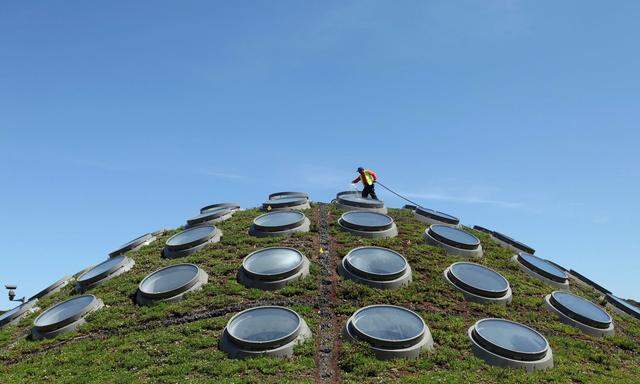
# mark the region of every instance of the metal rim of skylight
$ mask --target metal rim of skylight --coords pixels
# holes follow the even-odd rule
[[[572,269],[571,268],[568,272],[569,276],[572,277],[581,282],[604,294],[611,294],[612,292],[604,287],[583,275]],[[562,267],[557,266],[560,268]]]
[[[136,249],[146,244],[149,244],[157,238],[151,233],[147,233],[134,239],[124,244],[117,249],[109,253],[109,257],[114,257]]]
[[[168,299],[181,295],[191,290],[200,283],[205,283],[207,278],[206,273],[201,268],[194,264],[188,263],[180,263],[161,268],[147,275],[138,285],[138,292],[144,297],[153,301],[159,300]],[[192,268],[194,272],[192,277],[187,281],[184,282],[180,285],[168,290],[160,291],[151,291],[145,290],[145,283],[154,277],[172,268],[184,267],[186,266]]]
[[[231,217],[231,215],[234,211],[234,209],[227,207],[222,207],[219,209],[213,209],[202,212],[198,215],[191,218],[187,220],[187,225],[190,227],[199,226],[199,225],[211,223],[215,221],[221,221],[228,216]]]
[[[304,198],[308,200],[309,200],[309,194],[304,192],[288,191],[284,191],[282,192],[278,192],[272,193],[268,196],[268,200],[272,200],[280,198],[289,197],[297,197]]]
[[[546,260],[531,254],[524,252],[520,252],[516,255],[516,259],[519,264],[525,267],[529,270],[545,278],[557,283],[563,284],[567,283],[568,279],[567,273],[562,270]],[[527,257],[531,257],[542,262],[547,264],[561,273],[558,274],[554,274],[545,270],[540,268],[526,259]]]
[[[29,298],[29,301],[36,299],[40,299],[48,296],[54,293],[60,289],[67,285],[71,278],[70,276],[65,276],[39,292]]]
[[[358,247],[351,250],[342,258],[342,266],[350,273],[364,279],[378,281],[382,282],[391,281],[399,278],[406,274],[409,268],[409,264],[406,258],[398,252],[387,248],[374,246],[361,246],[363,247]],[[350,261],[354,253],[368,249],[381,250],[392,254],[401,259],[404,265],[401,270],[388,273],[375,273],[362,270],[353,265]]]
[[[61,329],[85,317],[90,313],[102,307],[102,301],[95,296],[90,294],[88,295],[84,295],[76,296],[52,306],[47,309],[37,317],[33,322],[33,329],[39,333],[43,334]],[[84,298],[89,298],[91,299],[84,307],[72,314],[66,317],[53,322],[44,322],[44,319],[51,314],[54,310],[62,307],[74,301],[86,299]]]
[[[345,193],[338,196],[337,199],[338,203],[345,206],[360,208],[370,208],[377,209],[384,208],[384,201],[368,198],[363,198],[359,195],[355,196],[358,199],[348,199],[353,196],[357,194],[349,194]]]
[[[236,203],[215,203],[217,204],[213,204],[205,206],[200,209],[200,213],[204,213],[209,210],[212,210],[220,208],[228,208],[233,211],[236,211],[240,209],[240,205]]]
[[[279,347],[291,342],[297,338],[302,327],[303,321],[302,317],[295,311],[285,307],[272,305],[266,305],[247,309],[240,312],[235,315],[228,321],[224,331],[231,341],[235,344],[239,346],[250,350],[263,351],[270,349]],[[269,309],[274,309],[282,311],[295,316],[297,320],[297,324],[295,328],[284,336],[275,339],[263,341],[254,341],[242,339],[229,330],[234,323],[234,322],[251,313]]]
[[[350,211],[342,214],[339,220],[340,225],[346,228],[355,230],[360,231],[366,231],[370,232],[383,231],[393,228],[394,224],[394,221],[392,217],[385,214],[375,212],[357,211]],[[385,224],[375,225],[367,225],[359,224],[355,222],[348,220],[352,217],[364,216],[366,215],[374,215],[381,218],[385,220]]]
[[[614,309],[618,311],[618,313],[623,313],[633,317],[640,320],[640,307],[637,306],[631,303],[627,300],[623,299],[612,294],[606,294],[605,299]]]
[[[76,279],[77,286],[79,291],[84,291],[131,269],[135,265],[135,261],[132,259],[123,255],[119,255],[108,259],[96,265],[79,275]],[[85,275],[97,268],[98,268],[108,263],[113,263],[117,258],[120,261],[109,268],[93,276],[86,278]]]
[[[0,314],[0,329],[12,323],[21,318],[26,314],[31,312],[34,308],[38,300],[34,299],[21,304],[9,310],[4,313]]]
[[[565,291],[555,291],[545,296],[545,303],[548,309],[557,314],[561,321],[578,328],[585,332],[594,336],[609,336],[613,334],[613,318],[602,308],[596,304],[584,298]],[[562,303],[562,295],[576,299],[582,302],[605,317],[607,321],[602,321],[588,317],[573,310],[566,305]]]
[[[518,251],[522,251],[531,254],[535,254],[535,249],[502,233],[495,231],[494,230],[491,234],[494,238],[505,245],[513,248]]]
[[[511,288],[508,280],[500,273],[492,269],[480,264],[469,262],[457,262],[452,264],[447,268],[445,270],[445,278],[455,287],[465,293],[471,294],[486,299],[502,299],[511,294]],[[455,267],[460,265],[471,265],[482,268],[492,274],[504,283],[504,289],[496,290],[490,290],[477,287],[467,282],[465,282],[463,277],[455,275]]]
[[[271,199],[263,203],[262,206],[263,210],[289,208],[301,207],[309,204],[308,198],[304,197],[300,197],[292,196],[294,197],[285,196],[279,198]]]
[[[300,227],[305,223],[306,217],[302,212],[296,211],[278,211],[276,212],[271,212],[265,213],[257,217],[253,221],[253,226],[257,231],[262,232],[277,232],[291,230]],[[299,218],[292,222],[284,225],[275,226],[263,225],[257,223],[262,219],[266,217],[279,215],[290,214],[292,213],[296,214]]]
[[[259,249],[247,255],[242,262],[242,270],[249,278],[264,281],[274,281],[281,280],[294,275],[300,271],[303,268],[306,258],[302,252],[294,248],[288,247],[269,247],[267,248]],[[283,250],[292,251],[298,254],[300,258],[299,262],[292,268],[283,272],[274,274],[263,274],[252,270],[248,267],[248,263],[251,259],[268,250]]]
[[[466,250],[474,250],[478,248],[481,244],[480,240],[472,234],[461,229],[456,228],[440,224],[433,224],[427,229],[427,233],[433,238],[439,242],[455,248]],[[464,243],[460,242],[442,235],[436,231],[440,228],[445,228],[462,233],[467,236],[471,236],[474,240],[474,244]]]
[[[418,219],[426,220],[431,222],[431,221],[444,223],[452,225],[458,225],[460,221],[459,218],[453,216],[442,212],[427,208],[421,207],[416,207],[414,213]]]

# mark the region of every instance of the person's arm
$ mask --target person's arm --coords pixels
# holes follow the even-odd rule
[[[352,184],[354,184],[360,181],[361,177],[360,174],[357,178],[352,181]]]

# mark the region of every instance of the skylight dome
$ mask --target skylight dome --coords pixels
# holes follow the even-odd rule
[[[407,285],[411,282],[412,272],[407,260],[400,254],[387,248],[367,246],[353,249],[343,258],[339,266],[338,270],[341,275],[346,278],[364,284],[378,288],[386,289],[399,288]]]
[[[85,317],[91,313],[103,307],[102,301],[93,295],[81,295],[62,302],[55,305],[46,310],[33,321],[32,336],[37,339],[47,338],[51,338],[61,334],[73,331],[86,322]]]
[[[441,224],[432,224],[424,233],[424,237],[429,244],[443,248],[448,254],[460,256],[468,258],[478,258],[483,256],[483,250],[479,239],[470,233],[457,228]]]
[[[109,253],[109,256],[112,257],[118,256],[130,251],[134,251],[142,247],[151,243],[156,240],[156,236],[151,233],[147,233],[132,240],[122,245],[117,249]]]
[[[473,228],[474,229],[481,232],[485,233],[489,235],[492,235],[493,233],[493,231],[485,227],[477,225],[474,225]]]
[[[503,319],[487,318],[478,321],[468,329],[468,335],[475,355],[489,364],[501,367],[516,368],[524,368],[527,372],[546,369],[553,367],[553,354],[548,342],[544,336],[535,330],[522,324]]]
[[[519,252],[517,255],[513,256],[512,261],[518,265],[522,271],[533,277],[546,283],[547,284],[556,288],[565,290],[569,288],[568,276],[566,272],[545,260],[536,256],[523,252]]]
[[[429,225],[434,224],[458,225],[460,221],[459,219],[453,216],[441,212],[426,208],[421,207],[417,207],[414,212],[414,217],[418,220]]]
[[[123,255],[112,257],[88,270],[77,277],[76,282],[77,283],[76,288],[79,292],[83,292],[93,287],[103,283],[130,270],[135,264],[134,260]]]
[[[422,351],[433,349],[433,340],[429,329],[419,315],[405,308],[391,305],[371,305],[358,310],[349,318],[343,332],[344,336],[350,340],[358,340],[368,343],[374,354],[379,360],[386,360],[398,358],[408,358],[413,359],[418,357]]]
[[[182,300],[186,293],[198,290],[208,282],[208,274],[197,266],[193,264],[177,264],[162,268],[150,274],[141,281],[139,285],[136,297],[138,304],[143,305],[147,305],[157,301],[166,301],[173,302]]]
[[[46,288],[29,298],[29,301],[36,299],[42,299],[50,296],[59,291],[68,284],[71,279],[71,276],[66,276],[55,282]]]
[[[235,211],[232,207],[220,207],[209,209],[187,220],[187,228],[194,227],[204,225],[211,225],[217,223],[222,222],[232,217],[232,216]]]
[[[381,213],[361,211],[351,211],[343,214],[338,222],[339,227],[346,231],[359,236],[373,238],[385,238],[397,236],[398,232],[395,222],[391,217]]]
[[[631,316],[637,319],[640,319],[640,308],[626,300],[616,296],[612,294],[606,294],[605,298],[607,302],[607,307],[613,309],[617,313],[623,316]]]
[[[311,337],[311,332],[305,321],[294,311],[285,307],[273,306],[262,306],[245,310],[232,317],[225,328],[220,343],[220,348],[229,354],[230,358],[245,358],[263,355],[275,357],[292,357],[294,346],[300,344]]]
[[[358,193],[347,191],[338,194],[335,203],[338,208],[349,211],[368,211],[386,214],[388,209],[384,205],[384,201],[368,198],[364,198]]]
[[[585,333],[594,336],[612,336],[614,333],[614,325],[611,316],[603,309],[590,301],[576,295],[563,291],[555,291],[545,297],[545,303],[548,309],[557,315],[560,321],[577,328],[581,330]]]
[[[613,293],[599,284],[595,282],[583,275],[572,269],[568,271],[569,273],[569,277],[571,278],[580,285],[587,287],[591,287],[604,295]]]
[[[309,201],[307,197],[295,196],[278,196],[275,198],[270,199],[262,204],[262,210],[265,211],[292,210],[300,210],[309,209],[310,207]]]
[[[296,211],[283,211],[269,212],[256,217],[250,230],[250,234],[261,237],[268,236],[283,236],[298,232],[308,232],[310,229],[310,221],[302,212]]]
[[[32,313],[39,309],[35,306],[38,300],[36,299],[21,304],[6,312],[0,314],[0,330],[6,326],[17,324],[22,318],[31,313]]]
[[[238,211],[240,209],[240,205],[236,203],[215,203],[217,204],[213,204],[205,206],[200,209],[200,213],[204,213],[208,211],[221,209],[225,208],[230,210],[234,212]]]
[[[450,265],[444,272],[445,279],[454,287],[463,293],[465,300],[481,303],[493,303],[506,304],[512,301],[512,292],[509,282],[502,275],[495,271],[479,264],[467,262],[460,262]]]
[[[495,241],[503,247],[511,250],[515,252],[525,252],[531,254],[535,254],[535,249],[506,235],[499,232],[493,231],[491,234],[493,240]]]
[[[268,198],[270,200],[282,198],[296,197],[300,198],[304,198],[308,200],[309,200],[309,196],[307,193],[303,192],[297,192],[287,191],[285,192],[276,192],[269,195]]]
[[[273,290],[281,288],[293,281],[306,277],[309,273],[309,268],[310,262],[301,252],[293,248],[279,247],[272,247],[255,251],[244,258],[241,269],[238,273],[238,278],[239,282],[248,287],[266,290]]]
[[[186,256],[194,253],[205,247],[208,243],[215,243],[219,241],[223,233],[216,227],[211,225],[201,225],[203,226],[192,227],[176,234],[167,239],[163,252],[163,256],[167,258],[173,258]]]

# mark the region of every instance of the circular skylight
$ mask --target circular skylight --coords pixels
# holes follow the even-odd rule
[[[102,306],[102,302],[93,295],[77,296],[57,304],[49,308],[35,319],[33,324],[34,326],[33,330],[36,337],[45,337],[54,336],[60,333],[72,330],[83,321],[84,317]]]
[[[277,280],[288,276],[297,272],[302,267],[303,261],[303,255],[298,251],[292,248],[285,248],[275,247],[260,250],[252,253],[245,258],[242,263],[244,271],[251,277],[266,280]]]
[[[378,247],[361,247],[352,250],[345,256],[343,264],[345,268],[350,272],[366,279],[379,280],[393,280],[405,274],[408,266],[407,260],[403,256],[396,252],[389,249]]]
[[[483,348],[497,355],[510,359],[522,361],[537,361],[543,359],[547,354],[550,347],[545,337],[533,329],[522,324],[502,319],[484,319],[475,323],[471,335],[472,339]]]
[[[48,296],[58,291],[63,287],[66,286],[70,278],[70,277],[66,276],[61,279],[55,282],[46,288],[29,298],[29,301],[36,299],[40,299]]]
[[[448,224],[455,225],[459,224],[459,219],[453,216],[441,212],[426,208],[421,207],[417,207],[414,212],[418,217],[429,222],[439,222]]]
[[[191,218],[186,221],[189,226],[197,226],[201,224],[210,222],[215,221],[219,221],[223,220],[225,216],[229,216],[234,210],[228,207],[221,207],[219,208],[213,208],[205,211],[196,216]]]
[[[127,252],[135,249],[154,240],[155,236],[151,233],[147,233],[132,240],[122,245],[117,249],[111,252],[109,255],[111,257],[123,254]]]
[[[389,305],[372,305],[361,309],[354,313],[349,322],[350,329],[355,336],[364,341],[376,346],[391,348],[399,348],[408,347],[414,345],[424,336],[426,325],[420,316],[409,310],[401,307]]]
[[[368,198],[364,198],[357,194],[346,194],[338,196],[338,202],[344,205],[363,208],[383,208],[384,204],[382,201]]]
[[[356,211],[352,211],[343,214],[340,219],[340,223],[345,227],[352,229],[363,231],[382,231],[391,228],[394,223],[393,219],[391,217],[384,214],[374,212]]]
[[[464,291],[487,298],[500,298],[506,296],[510,289],[508,281],[501,275],[493,270],[478,264],[466,262],[458,262],[450,266],[447,271],[447,277],[455,286]]]
[[[219,204],[214,204],[205,206],[200,209],[200,213],[205,213],[206,211],[210,211],[224,209],[228,209],[234,211],[240,209],[240,205],[236,203],[217,203]]]
[[[405,204],[403,207],[403,208],[411,211],[415,211],[417,208],[417,206],[412,204]]]
[[[276,232],[295,228],[300,226],[304,223],[305,217],[303,213],[295,211],[281,211],[277,212],[271,212],[261,215],[254,219],[254,226],[257,230],[265,232]]]
[[[178,264],[163,268],[154,272],[143,279],[139,285],[139,291],[146,296],[156,298],[163,298],[172,297],[187,291],[198,283],[200,270],[198,266],[191,264]]]
[[[480,244],[480,240],[472,234],[456,228],[444,225],[436,224],[430,226],[428,230],[429,234],[438,241],[457,248],[473,250],[477,248]]]
[[[493,234],[493,231],[489,229],[478,225],[474,225],[473,228],[474,229],[485,233],[491,235]]]
[[[264,306],[250,309],[241,312],[230,319],[227,325],[226,330],[227,334],[235,344],[247,348],[260,350],[264,350],[284,345],[296,339],[300,330],[301,324],[301,319],[299,315],[292,310],[283,307],[273,306]]]
[[[510,237],[506,235],[495,231],[491,233],[493,237],[501,242],[505,245],[509,246],[519,251],[522,251],[530,254],[534,254],[535,250],[529,246]]]
[[[17,306],[10,310],[1,314],[0,315],[0,329],[5,326],[16,321],[20,318],[27,313],[31,311],[37,301],[38,300],[32,300]]]
[[[273,209],[285,208],[302,206],[303,205],[308,204],[308,199],[305,197],[298,197],[295,196],[291,197],[280,197],[273,199],[271,199],[263,203],[263,209],[267,210],[269,207]]]
[[[119,255],[111,258],[95,266],[94,267],[78,276],[77,281],[79,289],[83,290],[95,285],[100,282],[130,269],[135,263],[133,260],[123,255]]]
[[[589,326],[601,329],[605,329],[609,328],[612,322],[612,318],[608,313],[598,306],[590,301],[576,295],[562,291],[555,291],[550,295],[549,300],[550,304],[556,309],[561,312],[566,316],[576,321]]]
[[[608,303],[609,303],[615,308],[627,314],[636,318],[636,319],[640,319],[640,308],[632,304],[628,301],[616,296],[608,293],[605,297]]]
[[[170,237],[165,244],[167,249],[174,252],[177,251],[183,251],[190,250],[205,244],[210,241],[213,241],[215,237],[219,235],[218,229],[212,225],[202,225],[204,226],[195,227],[187,229]]]
[[[568,278],[567,273],[545,260],[530,254],[521,252],[517,256],[517,261],[522,265],[539,275],[558,283],[566,283]]]
[[[309,199],[309,195],[307,193],[303,192],[292,192],[289,191],[285,192],[278,192],[270,194],[268,197],[269,200],[292,197],[302,198]]]
[[[604,294],[611,294],[612,292],[592,280],[572,269],[568,271],[570,276],[572,276],[579,281],[587,285]],[[565,271],[566,273],[566,269],[562,269]]]

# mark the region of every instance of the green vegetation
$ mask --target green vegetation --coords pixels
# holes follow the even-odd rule
[[[26,336],[36,313],[17,324],[0,331],[0,383],[77,382],[126,383],[132,382],[153,383],[307,383],[316,380],[316,338],[297,347],[294,358],[283,360],[268,358],[230,360],[218,348],[218,340],[228,319],[242,309],[271,302],[293,308],[305,318],[315,335],[319,333],[317,307],[321,284],[321,269],[319,262],[320,237],[318,231],[319,207],[314,205],[306,214],[312,222],[311,232],[287,238],[255,238],[246,233],[253,219],[260,213],[256,210],[239,211],[231,219],[218,225],[224,234],[222,240],[190,256],[173,260],[161,259],[160,253],[165,240],[176,231],[170,231],[150,245],[129,254],[137,263],[132,270],[89,291],[104,300],[105,307],[89,317],[88,323],[76,332],[49,340],[35,341]],[[407,210],[391,210],[400,231],[399,237],[382,240],[361,239],[338,230],[335,224],[340,212],[330,208],[332,250],[335,264],[353,247],[372,244],[391,248],[405,255],[413,270],[413,283],[399,290],[378,290],[337,278],[337,296],[331,299],[337,324],[343,324],[353,312],[364,305],[386,303],[402,305],[418,312],[429,326],[436,344],[433,352],[424,354],[416,360],[377,361],[363,344],[343,342],[339,346],[337,367],[340,381],[350,383],[384,382],[517,383],[640,383],[640,322],[613,314],[617,336],[605,339],[590,337],[560,322],[544,308],[542,298],[553,290],[521,272],[508,261],[512,253],[499,247],[483,233],[474,232],[482,241],[486,257],[480,262],[502,273],[511,283],[514,299],[507,307],[469,304],[443,280],[442,272],[450,264],[461,259],[445,255],[441,249],[426,245],[421,236],[425,225],[415,220]],[[467,328],[482,317],[502,317],[531,325],[547,337],[554,352],[555,368],[533,374],[491,367],[473,356],[466,335]],[[273,245],[292,246],[302,251],[312,262],[310,277],[275,292],[247,289],[235,280],[243,257],[254,250]],[[132,302],[138,283],[152,270],[180,262],[196,263],[208,272],[209,282],[202,290],[188,295],[183,302],[140,307]],[[70,285],[38,305],[44,309],[75,294]],[[595,291],[572,286],[573,292],[597,302],[601,299]]]

